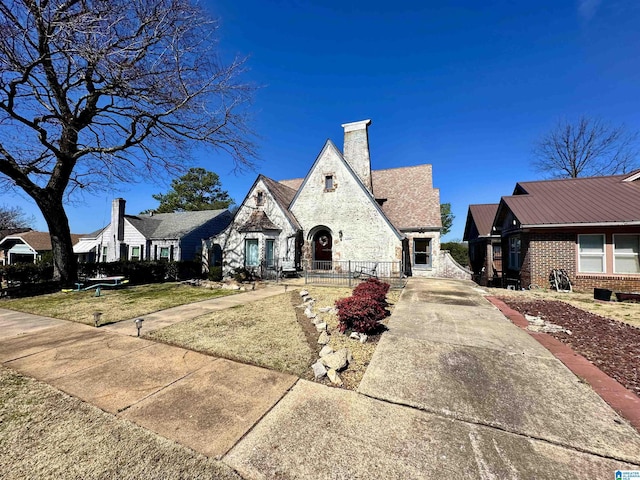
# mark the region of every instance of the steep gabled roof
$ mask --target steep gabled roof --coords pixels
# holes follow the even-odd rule
[[[377,170],[372,170],[372,176],[373,194],[376,199],[384,199],[381,209],[396,229],[409,229],[429,227],[436,228],[441,228],[439,189],[434,189],[432,183],[432,166],[428,164],[416,166]],[[305,178],[297,178],[278,181],[281,185],[298,190]]]
[[[225,208],[219,210],[189,211],[185,212],[167,213],[148,215],[125,215],[126,220],[143,235],[148,239],[178,239],[183,237],[202,225],[214,219],[214,226],[217,225],[219,230],[225,229],[230,220],[230,216]]]
[[[432,187],[432,166],[428,164],[422,165],[372,171],[373,192],[376,199],[387,199],[382,205],[382,210],[397,229],[411,229],[428,227],[437,228],[441,227],[439,190]]]
[[[333,151],[342,163],[347,172],[351,175],[356,184],[359,186],[366,196],[371,202],[374,207],[380,214],[390,228],[398,238],[403,238],[404,236],[400,231],[390,220],[386,215],[379,204],[376,200],[373,195],[366,187],[359,176],[355,172],[349,163],[344,158],[342,154],[332,141],[328,139],[308,172],[296,194],[291,202],[290,206],[294,204],[312,173],[323,157],[326,151]]]
[[[300,226],[294,215],[289,211],[289,207],[296,194],[297,190],[263,175],[259,175],[258,179],[261,179],[280,208],[289,220],[294,228],[299,230]]]
[[[296,191],[299,189],[302,184],[304,180],[304,178],[294,178],[296,179],[281,180],[276,182]]]
[[[487,237],[492,234],[493,224],[498,208],[499,204],[477,204],[469,205],[463,240],[469,240],[471,233],[473,223],[480,237]]]
[[[584,225],[607,224],[621,224],[640,223],[640,180],[629,181],[637,176],[638,171],[631,174],[608,176],[526,182],[520,182],[516,185],[513,195],[502,197],[500,211],[507,207],[515,216],[523,227],[534,226],[546,226],[580,224]]]

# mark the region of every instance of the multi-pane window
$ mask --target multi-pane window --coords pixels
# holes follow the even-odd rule
[[[272,239],[267,239],[265,245],[265,252],[266,268],[275,268],[275,241]]]
[[[169,260],[170,252],[170,248],[168,247],[161,247],[160,250],[160,260]]]
[[[509,268],[513,270],[519,270],[521,265],[520,261],[521,253],[521,240],[519,236],[513,236],[509,238]]]
[[[141,260],[140,259],[140,247],[138,246],[132,246],[131,249],[130,256],[130,260],[135,261]]]
[[[605,273],[605,239],[604,235],[596,234],[590,234],[588,235],[578,235],[579,271],[586,273]]]
[[[414,264],[416,267],[431,268],[431,239],[427,238],[415,238],[414,241]]]
[[[258,193],[257,191],[256,202],[259,207],[260,206],[264,205],[264,192],[259,191]]]
[[[639,250],[640,252],[640,235],[614,235],[613,239],[614,243],[614,273],[640,273]]]
[[[245,266],[259,266],[259,258],[258,239],[245,239]]]
[[[107,262],[108,249],[109,248],[105,246],[103,247],[102,248],[102,262],[105,263]]]

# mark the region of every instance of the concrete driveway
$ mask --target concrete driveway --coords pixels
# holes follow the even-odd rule
[[[279,478],[399,478],[561,479],[565,478],[613,479],[615,469],[640,470],[640,435],[536,341],[513,324],[483,298],[479,289],[469,282],[413,278],[406,287],[357,392],[350,392],[301,381],[291,391],[224,459],[247,479]]]

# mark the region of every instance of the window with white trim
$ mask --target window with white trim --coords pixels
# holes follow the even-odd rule
[[[604,273],[606,264],[605,259],[605,236],[600,234],[584,234],[578,236],[579,273]]]
[[[103,247],[102,248],[102,262],[105,263],[107,262],[108,249],[109,248],[105,246]]]
[[[164,260],[168,261],[169,260],[170,252],[170,248],[168,247],[161,247],[160,250],[160,260]]]
[[[245,266],[256,267],[259,265],[259,256],[258,239],[245,239]]]
[[[133,261],[139,261],[140,259],[140,246],[133,246],[131,247],[130,256],[130,260]]]
[[[640,261],[639,257],[640,247],[640,235],[613,235],[614,251],[614,273],[628,273],[635,274],[640,273]]]

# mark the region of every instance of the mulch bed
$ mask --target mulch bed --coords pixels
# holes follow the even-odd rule
[[[499,298],[509,306],[520,313],[541,317],[546,321],[560,326],[571,331],[571,335],[565,332],[549,333],[553,337],[569,346],[575,351],[587,359],[609,376],[640,397],[640,329],[625,323],[603,317],[577,308],[560,301],[541,300],[529,301],[521,301],[510,298]]]

